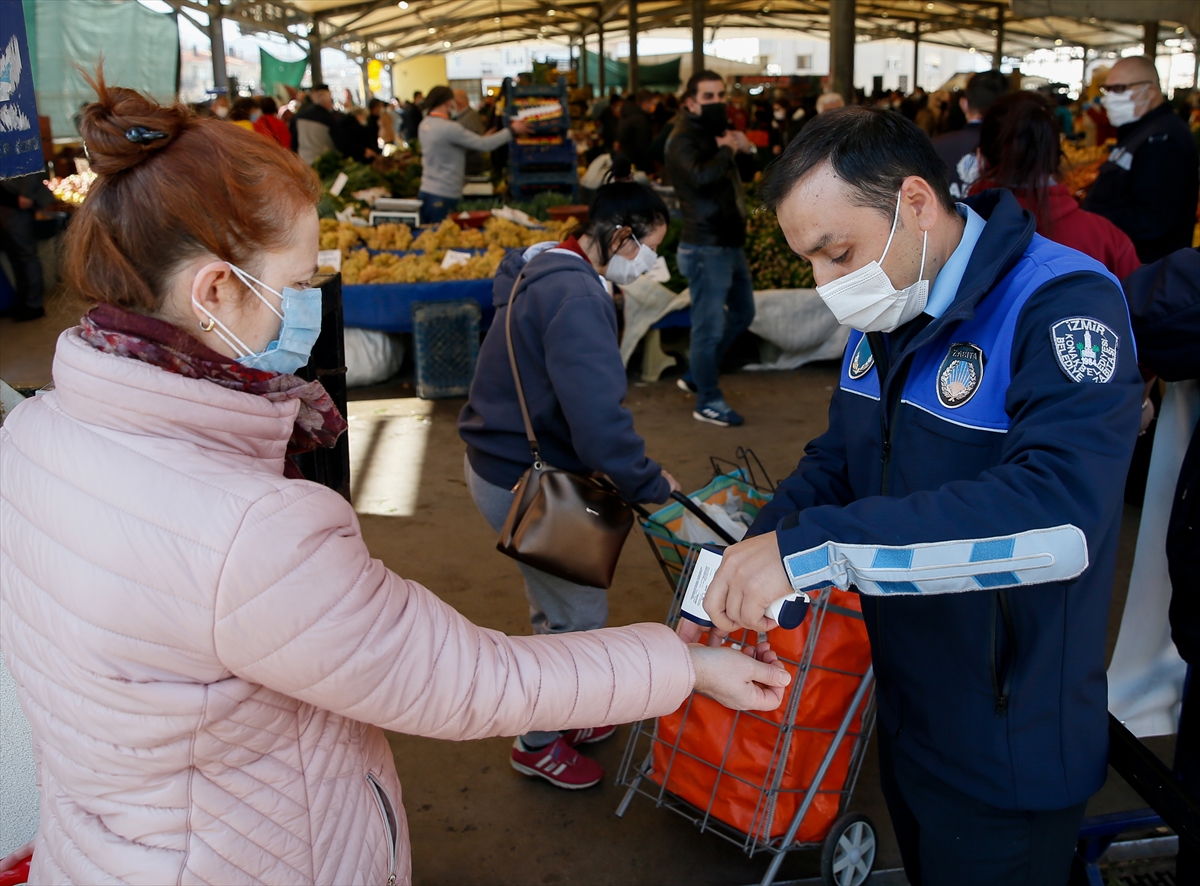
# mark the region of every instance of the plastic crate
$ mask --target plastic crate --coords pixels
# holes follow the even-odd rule
[[[479,304],[473,298],[431,302],[413,302],[412,314],[417,396],[423,399],[437,399],[467,396],[473,379],[478,354],[481,311]]]
[[[516,141],[510,143],[510,162],[521,171],[551,170],[556,169],[573,170],[577,163],[577,154],[574,143],[566,139],[562,144],[543,144],[523,145]]]

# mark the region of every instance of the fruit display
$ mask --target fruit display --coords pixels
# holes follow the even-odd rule
[[[546,223],[543,229],[530,229],[501,218],[491,218],[482,229],[462,228],[449,218],[437,226],[424,228],[414,239],[411,228],[404,224],[389,224],[367,227],[330,219],[320,219],[320,249],[339,249],[343,255],[342,268],[343,281],[347,284],[436,282],[487,278],[493,276],[507,248],[523,248],[540,242],[561,240],[573,225],[571,221]],[[462,263],[443,269],[441,265],[447,250],[473,250],[478,253]]]
[[[83,203],[90,187],[97,177],[95,173],[87,171],[60,178],[50,178],[43,183],[52,192],[56,199],[64,203],[77,206]]]
[[[1111,140],[1102,145],[1078,147],[1065,140],[1062,145],[1063,161],[1059,179],[1077,199],[1082,198],[1098,176],[1100,168],[1106,160],[1115,143]]]
[[[748,221],[746,242],[744,247],[755,290],[811,288],[815,286],[811,265],[793,253],[785,238],[774,213],[763,207],[757,207],[751,213]]]
[[[506,250],[498,246],[491,246],[482,254],[473,256],[464,262],[443,269],[441,264],[445,254],[444,250],[433,251],[422,254],[411,253],[403,255],[392,253],[382,253],[371,256],[365,248],[352,252],[342,262],[343,281],[347,284],[415,283],[481,279],[494,276]]]

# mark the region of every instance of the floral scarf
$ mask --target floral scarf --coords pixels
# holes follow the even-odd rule
[[[320,382],[304,380],[293,374],[278,374],[243,366],[216,352],[170,323],[109,305],[99,305],[81,319],[81,338],[101,352],[132,358],[186,377],[210,381],[228,389],[259,395],[272,402],[300,400],[300,407],[287,448],[289,457],[319,448],[332,448],[347,427],[346,421]],[[300,471],[290,458],[285,460],[285,477],[300,478]]]

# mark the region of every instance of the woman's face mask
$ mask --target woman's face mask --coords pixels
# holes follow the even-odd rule
[[[634,258],[630,259],[618,254],[613,255],[603,274],[606,279],[618,285],[625,285],[633,282],[653,268],[658,256],[655,251],[641,242],[631,233],[630,239],[638,245],[638,253]]]
[[[927,247],[928,231],[924,232],[920,269],[917,281],[905,289],[896,289],[880,265],[888,253],[898,224],[901,195],[898,194],[896,209],[890,234],[881,257],[827,284],[817,286],[818,294],[835,315],[838,323],[866,332],[876,331],[891,332],[914,318],[922,312],[928,299],[929,283],[923,276]]]
[[[312,348],[320,333],[322,314],[322,297],[320,288],[298,290],[286,286],[281,294],[231,263],[231,270],[269,310],[282,320],[278,335],[263,351],[255,352],[192,296],[192,303],[209,317],[209,323],[201,328],[214,333],[237,354],[236,361],[248,367],[274,373],[292,374],[309,362]],[[282,312],[261,292],[260,288],[280,299]]]

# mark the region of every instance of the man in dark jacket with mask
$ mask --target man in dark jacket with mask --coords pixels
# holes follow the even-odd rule
[[[742,425],[745,420],[726,403],[719,387],[719,367],[733,341],[750,326],[755,312],[751,277],[742,248],[746,230],[746,206],[737,157],[753,155],[756,150],[743,133],[730,130],[726,116],[724,83],[719,74],[703,70],[689,79],[681,111],[666,149],[666,169],[682,208],[683,228],[677,258],[681,272],[688,278],[691,298],[691,343],[689,372],[679,382],[681,387],[696,394],[695,419],[725,427]]]
[[[1117,127],[1118,143],[1102,166],[1082,208],[1106,217],[1131,238],[1142,263],[1151,263],[1192,244],[1199,187],[1197,147],[1186,123],[1175,114],[1163,95],[1153,61],[1143,56],[1126,57],[1113,66],[1102,89],[1104,105],[1111,123]]]
[[[728,549],[704,605],[718,629],[771,627],[764,614],[774,599],[831,585],[858,590],[871,647],[876,685],[882,784],[909,880],[915,886],[1065,884],[1087,800],[1104,784],[1107,771],[1106,630],[1122,511],[1123,484],[1138,430],[1143,387],[1120,283],[1097,261],[1036,235],[1036,222],[1006,190],[990,190],[955,205],[943,165],[923,131],[890,111],[846,107],[820,116],[803,130],[779,161],[765,194],[794,252],[812,262],[818,293],[851,334],[825,434],[809,443],[799,465],[757,517],[749,539]]]

